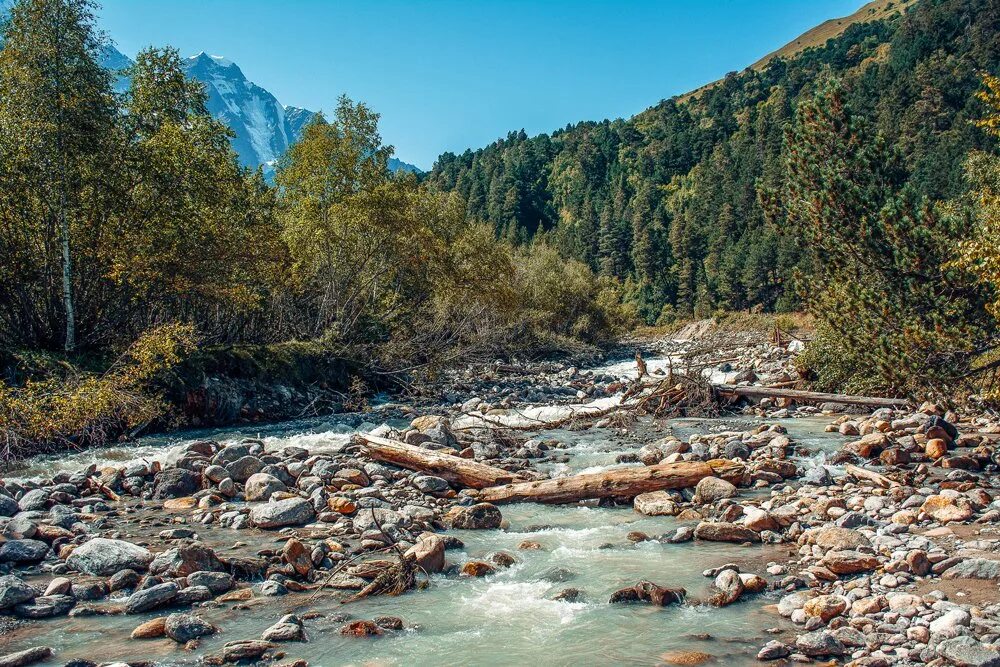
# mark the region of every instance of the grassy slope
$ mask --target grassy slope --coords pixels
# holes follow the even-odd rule
[[[795,39],[753,63],[749,68],[759,70],[774,58],[791,58],[806,49],[825,45],[827,41],[840,35],[852,24],[881,20],[904,11],[919,0],[872,0],[849,16],[831,19],[807,31]],[[715,81],[679,97],[677,101],[686,101],[715,86],[719,81]]]

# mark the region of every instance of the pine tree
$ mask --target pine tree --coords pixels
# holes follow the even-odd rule
[[[984,309],[984,293],[972,284],[967,274],[949,264],[952,249],[968,230],[964,219],[934,206],[913,189],[900,157],[880,135],[871,133],[846,104],[840,83],[830,80],[816,96],[799,105],[796,123],[788,139],[787,219],[801,240],[810,245],[820,261],[803,294],[813,314],[836,335],[828,339],[836,347],[831,356],[849,360],[853,374],[872,388],[903,394],[946,393],[967,374],[973,361],[993,337],[994,328]]]

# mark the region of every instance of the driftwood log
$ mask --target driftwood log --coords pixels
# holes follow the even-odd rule
[[[908,405],[908,401],[904,399],[859,396],[759,386],[743,386],[719,384],[713,386],[719,393],[752,398],[787,398],[802,402],[828,402],[854,405],[880,407],[904,407]]]
[[[509,502],[570,503],[589,499],[610,498],[633,498],[639,494],[656,491],[694,487],[701,479],[715,475],[724,476],[733,471],[717,469],[705,462],[690,461],[637,467],[631,467],[545,480],[509,484],[481,489],[476,496],[480,502],[503,503]]]
[[[399,441],[365,434],[358,434],[354,442],[362,446],[366,454],[379,461],[399,466],[407,469],[441,477],[454,485],[464,488],[481,489],[515,482],[524,479],[509,471],[455,455],[413,446]]]

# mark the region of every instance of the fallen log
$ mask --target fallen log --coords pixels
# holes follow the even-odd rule
[[[412,470],[438,476],[459,487],[479,489],[510,483],[524,479],[514,473],[503,469],[456,456],[414,446],[398,441],[365,434],[358,434],[355,439],[356,443],[362,446],[366,454],[377,460]]]
[[[720,384],[713,386],[718,393],[753,398],[788,398],[802,402],[828,402],[855,405],[879,407],[906,407],[910,401],[903,399],[859,396],[760,386],[743,386]]]
[[[632,498],[645,492],[693,487],[702,479],[716,474],[712,466],[704,462],[692,461],[647,466],[623,468],[553,479],[509,484],[484,488],[475,495],[480,502],[502,503],[509,502],[533,502],[557,504],[612,497],[617,498]]]

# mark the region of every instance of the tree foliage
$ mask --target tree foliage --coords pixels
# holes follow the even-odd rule
[[[789,59],[775,59],[762,68],[733,73],[695,96],[668,99],[627,120],[580,123],[536,138],[514,131],[481,150],[442,154],[428,179],[434,187],[462,195],[468,218],[489,222],[502,237],[525,242],[540,233],[564,256],[582,261],[595,271],[628,284],[626,295],[646,322],[655,322],[662,312],[705,315],[720,309],[790,310],[800,305],[792,281],[796,272],[809,272],[812,258],[799,243],[766,221],[759,194],[779,187],[784,175],[784,137],[799,104],[814,95],[817,83],[830,76],[842,80],[844,101],[891,145],[897,146],[913,190],[934,200],[952,199],[966,190],[963,163],[970,150],[996,151],[969,122],[979,116],[973,96],[981,71],[1000,71],[1000,6],[989,0],[924,0],[890,19],[852,25],[840,36]]]

